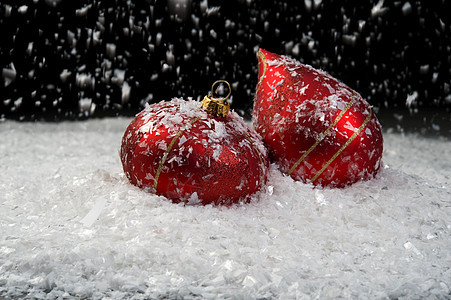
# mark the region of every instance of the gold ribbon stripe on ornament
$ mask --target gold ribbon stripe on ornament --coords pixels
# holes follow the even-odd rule
[[[330,164],[341,154],[344,149],[348,147],[351,142],[357,137],[364,128],[368,122],[369,122],[372,115],[372,110],[370,109],[368,115],[362,124],[358,129],[334,155],[331,158],[322,168],[311,180],[311,182],[315,181]]]
[[[256,152],[259,158],[261,166],[261,182],[260,187],[262,188],[264,185],[265,172],[264,163],[263,159],[260,152],[254,142],[250,135],[249,135],[246,133],[245,133],[248,140],[251,144]]]
[[[329,134],[331,130],[340,120],[350,107],[354,104],[355,100],[353,97],[348,103],[346,106],[335,119],[333,123],[322,133],[320,138],[301,156],[291,168],[288,173],[288,175],[292,175],[291,174],[307,156],[317,147],[320,142],[324,140],[325,137]]]
[[[265,55],[260,51],[258,53],[258,59],[259,57],[262,61],[264,65],[263,68],[263,73],[258,83],[256,92],[258,92],[261,87],[261,86],[263,82],[267,67],[267,63]]]
[[[180,137],[184,132],[184,131],[190,127],[196,122],[202,118],[203,117],[199,116],[191,120],[186,126],[179,130],[175,136],[173,138],[165,151],[161,160],[158,167],[155,177],[153,186],[156,193],[158,181],[163,165],[165,162],[169,153],[172,149],[175,143]]]

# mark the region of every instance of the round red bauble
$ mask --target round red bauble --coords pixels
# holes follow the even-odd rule
[[[174,99],[170,101],[149,105],[135,117],[124,133],[120,154],[125,174],[132,184],[151,192],[167,197],[177,203],[182,202],[193,204],[222,204],[229,205],[246,200],[266,183],[268,163],[267,152],[258,135],[246,125],[241,117],[233,111],[228,112],[225,117],[213,115],[200,109],[200,103],[192,100]]]
[[[322,186],[343,187],[361,180],[372,178],[380,168],[383,148],[383,141],[380,125],[370,106],[359,94],[321,70],[317,70],[288,57],[279,55],[260,49],[258,54],[259,62],[259,79],[254,103],[253,118],[254,129],[261,135],[270,153],[270,157],[279,165],[282,172],[290,175],[293,179]]]

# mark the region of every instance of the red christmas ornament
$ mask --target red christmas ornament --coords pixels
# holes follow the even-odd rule
[[[260,49],[258,54],[259,62],[259,76],[253,112],[253,122],[255,130],[260,133],[270,153],[270,157],[280,166],[281,171],[289,175],[294,179],[322,186],[343,187],[358,181],[372,178],[380,168],[383,145],[381,127],[369,104],[356,92],[324,72],[303,64],[286,56],[282,56]]]
[[[149,105],[135,117],[124,133],[120,154],[125,174],[132,184],[151,192],[164,196],[176,202],[183,202],[193,204],[223,204],[228,205],[249,199],[250,195],[258,191],[266,182],[267,170],[269,163],[266,150],[257,134],[246,125],[241,117],[233,111],[229,112],[229,104],[225,101],[230,94],[230,85],[226,81],[218,81],[213,84],[211,95],[205,97],[201,103],[192,100],[174,99],[170,101]],[[229,90],[229,95],[224,98],[213,98],[213,87],[221,82],[227,83]]]

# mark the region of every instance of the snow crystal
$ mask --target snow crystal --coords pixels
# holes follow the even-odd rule
[[[106,53],[108,57],[113,59],[116,55],[116,45],[112,43],[107,43],[106,46]]]
[[[206,10],[207,15],[210,16],[218,14],[220,10],[220,6],[215,6],[211,7],[208,7]]]
[[[114,69],[114,75],[111,79],[112,83],[114,83],[120,86],[122,85],[125,79],[125,70],[119,69]]]
[[[438,78],[439,74],[438,72],[434,72],[432,78],[432,82],[435,83],[436,83]]]
[[[179,141],[179,145],[183,145],[187,140],[187,138],[183,135],[178,139]]]
[[[386,13],[386,12],[388,9],[387,7],[383,7],[384,3],[384,0],[379,0],[379,1],[371,10],[371,16],[373,17],[377,17],[381,16]]]
[[[14,106],[16,107],[20,107],[22,105],[23,99],[22,97],[19,98],[14,101]]]
[[[313,0],[314,7],[315,9],[319,8],[320,4],[321,6],[322,0]]]
[[[304,0],[304,5],[305,3],[306,10],[310,12],[312,8],[312,0]]]
[[[169,71],[170,69],[171,71],[171,67],[166,63],[164,63],[161,69],[162,72],[164,73]]]
[[[225,139],[227,135],[227,131],[224,123],[222,122],[216,121],[215,119],[211,119],[211,121],[214,125],[213,131],[211,131],[211,135],[209,136],[210,140],[214,141],[221,140]]]
[[[344,36],[343,34],[342,40],[343,38],[343,43],[348,45],[355,46],[357,40],[357,36],[355,35],[349,35],[345,34]]]
[[[130,97],[130,93],[131,89],[130,84],[129,86],[128,82],[124,81],[122,87],[122,95],[121,100],[122,98],[122,104],[123,104],[127,103]]]
[[[410,108],[412,105],[417,99],[419,95],[417,91],[412,92],[414,93],[408,95],[406,101],[406,106]]]
[[[94,89],[95,85],[95,78],[93,78],[90,74],[82,73],[77,73],[76,76],[76,83],[79,87],[84,88],[89,87],[92,89]],[[67,73],[68,72],[64,73],[64,70],[62,74],[60,74],[60,77],[63,81],[63,78],[68,78],[63,76],[67,75]]]
[[[201,201],[198,197],[197,192],[195,192],[189,197],[188,202],[189,205],[194,205],[200,203]]]
[[[429,72],[430,66],[431,65],[427,64],[425,65],[421,65],[420,68],[420,73],[423,74],[427,74]]]
[[[7,86],[13,81],[15,80],[17,74],[13,64],[11,64],[11,69],[7,68],[3,68],[2,71],[2,76],[4,81],[4,85]]]
[[[91,98],[81,98],[79,101],[79,111],[86,115],[91,115],[94,113],[96,106],[95,102],[94,104]]]
[[[319,189],[284,176],[272,164],[266,189],[255,196],[251,203],[232,207],[194,206],[178,205],[133,186],[123,174],[118,152],[124,131],[131,118],[104,119],[82,122],[40,123],[21,123],[5,120],[0,127],[0,164],[2,168],[0,174],[0,298],[24,298],[55,299],[60,298],[131,299],[194,298],[266,299],[355,298],[363,299],[430,298],[446,299],[450,293],[449,271],[451,266],[448,251],[451,247],[451,173],[450,140],[389,133],[384,134],[384,166],[375,179],[342,189]],[[189,200],[196,203],[197,194],[192,194]]]
[[[91,226],[100,215],[104,206],[105,206],[106,202],[106,198],[102,197],[99,197],[93,207],[85,217],[80,221],[83,225],[87,227],[91,227]]]
[[[222,152],[223,148],[221,145],[215,145],[214,148],[213,153],[212,155],[213,159],[218,160],[219,157]]]
[[[175,64],[175,56],[172,50],[168,50],[167,52],[166,50],[166,60],[168,64],[173,65]]]
[[[407,15],[411,13],[412,11],[412,4],[411,6],[410,2],[405,2],[402,7],[402,11],[404,15]]]
[[[90,5],[85,5],[85,6],[79,9],[76,9],[76,16],[82,17],[80,16],[85,16],[87,15],[89,10],[92,6],[92,4],[88,4]]]
[[[28,9],[28,6],[27,5],[23,5],[18,8],[18,12],[21,14],[26,14]]]
[[[160,46],[162,38],[162,33],[160,32],[158,32],[156,36],[156,45],[159,46]]]
[[[155,73],[151,75],[150,80],[151,81],[156,81],[157,80],[159,76],[158,73]]]

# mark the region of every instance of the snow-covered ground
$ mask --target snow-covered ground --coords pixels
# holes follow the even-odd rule
[[[109,118],[79,122],[45,123],[21,123],[6,121],[0,123],[0,297],[83,298],[212,298],[254,299],[261,298],[299,299],[320,298],[410,298],[446,299],[451,295],[451,142],[443,138],[433,138],[384,132],[384,168],[375,179],[343,189],[316,189],[283,176],[273,165],[267,189],[250,204],[229,208],[175,205],[163,198],[146,193],[129,184],[123,174],[118,152],[122,135],[131,118]]]

